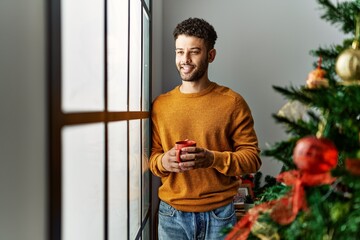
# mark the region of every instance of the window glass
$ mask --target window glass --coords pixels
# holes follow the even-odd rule
[[[85,111],[100,111],[104,110],[104,4],[102,0],[92,0],[94,1],[80,0],[75,1],[69,0],[63,0],[61,3],[61,48],[62,52],[61,56],[62,90],[62,108],[63,112]]]
[[[108,44],[108,111],[127,111],[127,102],[128,98],[127,94],[128,82],[128,10],[128,1],[108,0],[108,30],[107,28],[108,36],[107,35]]]
[[[149,10],[150,8],[150,0],[145,0],[146,5],[148,8]]]
[[[150,237],[150,224],[148,220],[142,232],[142,240],[148,240],[152,239]]]
[[[140,218],[141,212],[140,212],[141,190],[140,192],[141,186],[141,164],[140,166],[141,160],[141,137],[140,133],[141,125],[140,126],[141,120],[130,120],[129,123],[129,131],[130,135],[129,144],[130,162],[129,171],[130,181],[129,186],[130,194],[129,198],[130,204],[130,238],[133,239],[136,237],[137,233],[140,228],[141,223]]]
[[[140,111],[141,95],[141,72],[142,68],[141,64],[141,41],[142,43],[141,34],[141,22],[142,12],[141,1],[130,1],[130,53],[129,57],[130,67],[129,65],[130,70],[129,75],[130,79],[129,84],[130,84],[129,89],[130,100],[129,107],[130,111]]]
[[[81,239],[94,240],[103,239],[104,233],[104,137],[104,123],[82,125],[65,127],[62,130],[62,209],[62,238],[68,240],[77,240]]]
[[[109,123],[108,130],[108,152],[109,150],[108,159],[108,172],[109,184],[108,188],[109,200],[108,205],[109,227],[109,240],[127,239],[127,200],[128,198],[127,194],[128,166],[127,161],[128,157],[127,152],[127,121],[117,122]]]
[[[142,110],[145,111],[149,111],[150,107],[150,102],[149,104],[150,96],[149,98],[150,90],[150,38],[150,27],[149,18],[146,12],[147,11],[143,11],[143,83]]]
[[[150,182],[150,178],[151,174],[150,172],[148,163],[150,155],[150,123],[149,119],[146,119],[142,121],[142,129],[143,127],[142,136],[143,155],[142,162],[142,197],[142,221],[145,218],[150,206],[150,189],[151,187]]]

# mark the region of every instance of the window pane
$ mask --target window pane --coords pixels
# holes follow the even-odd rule
[[[144,228],[142,232],[142,240],[150,240],[150,225],[149,221],[147,221],[145,226],[144,227]]]
[[[137,0],[135,1],[130,1],[130,56],[129,61],[130,59],[130,71],[129,75],[130,79],[130,100],[129,107],[130,111],[140,111],[141,87],[141,27],[141,20],[142,12],[141,1]]]
[[[142,220],[144,220],[149,209],[150,205],[150,176],[151,176],[148,163],[150,155],[150,128],[149,119],[146,119],[142,121],[143,127],[142,137],[143,149],[142,170],[143,177],[142,178]]]
[[[143,111],[149,111],[150,107],[149,99],[150,87],[150,70],[149,72],[150,66],[150,27],[149,18],[145,10],[143,12],[143,98],[142,107]]]
[[[141,147],[140,130],[140,120],[131,120],[129,123],[129,128],[130,138],[129,142],[130,156],[130,164],[129,168],[130,180],[130,195],[129,199],[130,203],[130,238],[133,239],[135,238],[140,227],[140,197],[141,191],[140,193],[141,186],[140,188],[141,180],[140,182],[141,173],[140,175],[141,167],[140,163],[141,161],[141,152],[140,145]]]
[[[62,64],[62,109],[64,112],[81,111],[99,111],[104,110],[104,16],[104,4],[102,0],[95,0],[91,1],[83,0],[63,0],[61,3],[61,32]]]
[[[128,200],[127,191],[127,171],[128,167],[127,162],[127,122],[124,121],[119,122],[109,123],[108,129],[109,133],[108,132],[109,142],[108,140],[109,160],[108,170],[109,178],[109,203],[108,207],[109,221],[109,240],[127,239],[127,198]]]
[[[128,83],[127,79],[128,71],[127,73],[128,65],[128,1],[109,0],[108,3],[108,110],[113,111],[127,111],[127,97]]]
[[[81,239],[94,240],[103,239],[104,233],[104,126],[101,122],[97,124],[92,124],[76,126],[64,127],[62,131],[62,227],[62,239],[67,240],[77,240]]]
[[[145,0],[146,6],[147,4],[148,9],[150,9],[150,0]]]

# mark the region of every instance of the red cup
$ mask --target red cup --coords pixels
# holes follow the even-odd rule
[[[178,162],[181,162],[180,156],[181,154],[181,149],[185,147],[190,147],[194,146],[194,147],[196,146],[196,142],[192,140],[184,140],[182,141],[177,141],[175,145],[176,154],[176,158]]]

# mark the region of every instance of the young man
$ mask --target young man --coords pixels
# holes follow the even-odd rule
[[[233,204],[233,198],[237,191],[239,184],[236,176],[256,172],[261,166],[257,137],[253,127],[253,120],[249,107],[243,98],[237,93],[228,88],[217,84],[208,79],[208,64],[214,61],[216,54],[214,47],[217,35],[213,27],[203,19],[190,18],[176,25],[174,32],[176,59],[176,66],[182,80],[182,84],[155,99],[152,110],[152,151],[150,159],[150,168],[153,174],[161,178],[162,184],[159,189],[159,196],[160,200],[158,234],[160,240],[177,239],[221,239],[221,231],[230,224],[236,224],[236,217]],[[177,161],[174,145],[176,141],[190,139],[196,142],[196,147],[187,147],[182,149],[181,162]]]

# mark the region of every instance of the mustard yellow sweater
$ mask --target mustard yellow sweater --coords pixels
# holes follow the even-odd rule
[[[179,86],[168,92],[157,97],[153,103],[152,112],[152,150],[150,158],[150,169],[153,174],[161,178],[162,184],[159,189],[159,198],[179,210],[190,212],[205,212],[223,206],[231,202],[236,193],[239,184],[235,177],[243,174],[256,172],[261,166],[257,137],[253,127],[253,119],[248,105],[241,96],[228,88],[212,82],[209,87],[199,93],[189,94],[180,93]],[[208,168],[197,169],[180,173],[171,173],[165,170],[161,162],[162,155],[173,147],[176,141],[185,139],[195,140],[198,147],[203,147],[213,151],[215,158],[212,166]]]

